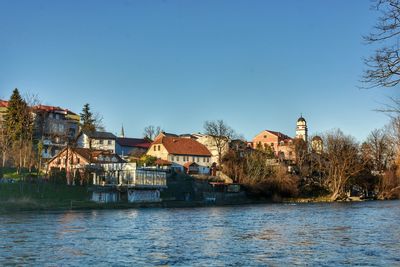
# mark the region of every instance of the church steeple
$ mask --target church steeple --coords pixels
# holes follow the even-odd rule
[[[302,113],[301,115],[297,121],[296,128],[296,138],[301,139],[302,139],[307,142],[308,136],[308,132],[307,123],[305,119],[303,118]]]
[[[122,123],[121,134],[120,132],[120,137],[123,138],[125,137],[124,128],[123,124]]]

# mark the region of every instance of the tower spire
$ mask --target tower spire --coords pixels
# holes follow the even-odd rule
[[[120,137],[124,138],[125,136],[123,123],[121,129]]]

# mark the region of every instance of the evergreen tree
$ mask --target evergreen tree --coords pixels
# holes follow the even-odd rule
[[[95,121],[93,114],[90,110],[90,105],[87,103],[83,106],[82,113],[80,113],[81,121],[81,127],[82,131],[87,131],[92,132],[96,130]]]
[[[5,137],[8,141],[12,148],[14,152],[14,160],[18,168],[22,167],[27,164],[27,159],[26,155],[32,148],[33,120],[32,114],[30,108],[26,102],[21,96],[18,89],[14,89],[14,90],[8,104],[8,107],[5,116],[4,126],[5,128]]]
[[[28,107],[26,103],[22,98],[18,90],[15,88],[9,101],[4,123],[5,124],[6,132],[7,137],[11,139],[12,141],[16,141],[23,137],[24,133],[24,127],[26,124],[26,114]]]

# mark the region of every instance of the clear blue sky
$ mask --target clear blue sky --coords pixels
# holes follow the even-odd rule
[[[297,1],[184,0],[180,1],[116,1],[84,0],[80,1],[0,0],[0,98],[8,99],[13,89],[17,87],[22,91],[38,94],[43,103],[65,107],[79,113],[84,103],[89,102],[94,110],[102,113],[107,130],[118,134],[123,122],[127,136],[140,137],[144,127],[150,124],[161,126],[164,130],[177,133],[202,132],[204,120],[223,119],[239,133],[250,139],[263,129],[277,130],[294,137],[295,123],[301,112],[307,120],[310,133],[318,133],[337,127],[361,140],[373,129],[381,127],[389,121],[386,115],[372,111],[386,101],[386,97],[398,94],[398,89],[381,89],[361,90],[357,88],[363,67],[362,58],[371,54],[372,48],[363,44],[361,36],[369,32],[375,21],[377,14],[370,9],[370,2],[365,0]]]

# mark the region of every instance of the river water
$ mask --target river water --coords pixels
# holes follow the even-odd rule
[[[37,213],[31,212],[0,215],[0,265],[55,266],[143,266],[155,265],[190,266],[263,266],[312,265],[325,266],[351,265],[374,266],[400,266],[400,201],[380,202],[303,204],[271,204],[247,206],[166,209],[148,209],[51,212]]]

